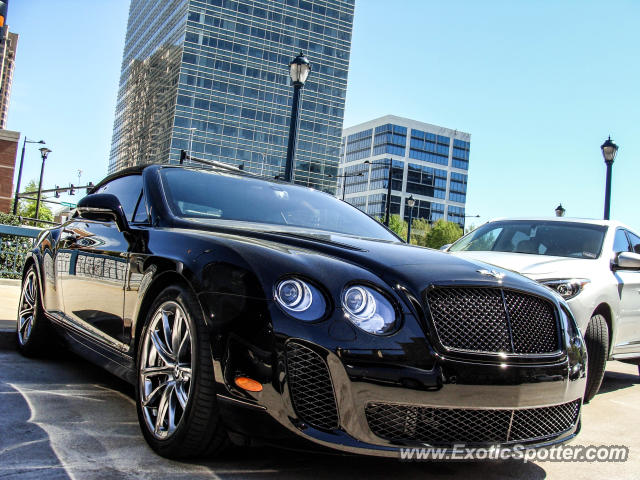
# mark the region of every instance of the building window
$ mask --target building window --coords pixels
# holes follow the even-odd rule
[[[447,220],[455,223],[459,224],[462,229],[464,229],[465,219],[465,208],[463,207],[452,206],[450,205],[447,212]]]
[[[372,216],[379,219],[384,219],[386,212],[386,204],[387,194],[376,194],[369,196],[369,201],[367,213]],[[391,215],[400,213],[401,196],[391,195],[390,212]]]
[[[388,189],[389,167],[390,158],[381,161],[377,161],[371,165],[370,190],[383,189]],[[392,181],[392,190],[398,191],[402,191],[402,185],[404,166],[404,162],[399,160],[393,160]],[[368,163],[364,165],[368,167]]]
[[[427,166],[409,163],[406,188],[406,192],[410,194],[415,194],[427,196],[440,199],[445,199],[446,193],[447,175],[447,171]]]
[[[450,202],[451,201],[462,203],[466,202],[467,179],[467,175],[454,172],[452,172],[451,175],[449,198]]]
[[[345,161],[349,162],[350,161],[362,159],[370,156],[371,145],[372,129],[371,129],[348,136],[346,140],[346,156]]]
[[[408,128],[390,124],[385,124],[375,128],[374,150],[373,155],[385,154],[391,154],[401,156],[405,156],[407,129]]]
[[[452,157],[452,167],[468,170],[469,163],[469,159],[470,143],[460,140],[454,139]]]
[[[418,218],[425,219],[432,223],[443,217],[444,219],[444,212],[445,204],[425,200],[416,200],[413,209],[413,213],[412,217],[415,219]],[[408,222],[409,218],[409,208],[405,201],[404,219]]]

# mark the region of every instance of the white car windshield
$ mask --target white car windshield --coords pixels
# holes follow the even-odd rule
[[[600,255],[607,226],[570,222],[546,221],[519,221],[504,221],[492,222],[482,226],[459,240],[450,247],[448,251],[488,251],[518,253],[576,258],[595,259]]]

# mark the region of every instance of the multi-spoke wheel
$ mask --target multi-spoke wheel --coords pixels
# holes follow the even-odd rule
[[[164,439],[173,434],[185,411],[190,393],[193,360],[190,329],[184,312],[180,305],[173,301],[167,301],[157,309],[144,337],[140,362],[140,370],[141,402],[147,426],[158,439]]]
[[[17,330],[17,337],[18,347],[21,352],[28,356],[32,356],[44,353],[46,333],[48,325],[41,308],[39,294],[38,279],[35,269],[32,265],[28,270],[24,278],[18,307]]]
[[[149,311],[138,348],[137,408],[142,431],[151,447],[163,456],[178,458],[218,454],[228,443],[227,436],[220,421],[215,396],[210,340],[199,305],[191,293],[185,288],[177,286],[165,289],[157,298]]]

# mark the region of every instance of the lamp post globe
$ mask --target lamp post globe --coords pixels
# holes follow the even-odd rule
[[[302,89],[307,79],[311,69],[311,64],[302,51],[294,60],[289,63],[289,73],[294,89],[290,122],[289,135],[285,168],[285,180],[292,183],[294,179],[294,161],[297,136],[299,113],[299,102]]]
[[[566,211],[563,207],[561,203],[556,207],[555,212],[556,216],[559,217],[563,217]]]
[[[612,167],[618,151],[618,146],[613,142],[609,136],[608,138],[601,146],[602,155],[606,165],[606,173],[605,196],[604,217],[605,221],[610,219],[611,184],[612,171]]]
[[[295,59],[289,63],[289,71],[290,77],[294,86],[297,85],[303,86],[309,74],[311,69],[311,65],[308,59],[301,50],[299,55]]]
[[[610,135],[606,141],[601,145],[601,149],[602,153],[605,163],[613,163],[617,154],[618,148],[614,141],[611,140]]]

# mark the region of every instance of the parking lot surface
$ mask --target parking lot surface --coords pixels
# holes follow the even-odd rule
[[[313,478],[322,479],[357,478],[378,479],[394,477],[412,479],[446,478],[521,479],[561,478],[574,479],[604,477],[638,479],[640,470],[640,380],[636,366],[611,361],[601,391],[592,402],[584,407],[582,433],[571,443],[578,445],[627,445],[630,450],[629,460],[621,463],[526,463],[515,459],[456,462],[401,462],[397,460],[302,453],[270,448],[252,448],[232,450],[224,460],[181,463],[160,458],[148,448],[139,430],[131,387],[109,374],[70,354],[36,360],[23,358],[16,350],[12,331],[15,327],[15,309],[18,299],[18,285],[0,285],[0,443],[0,478],[48,479],[191,478],[197,479],[240,478]]]

